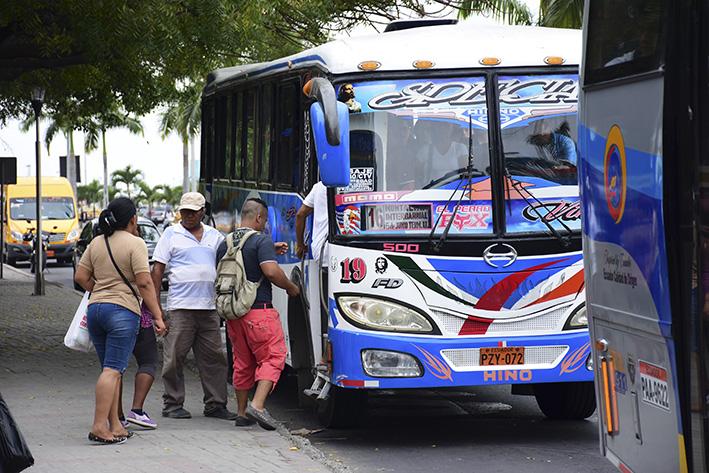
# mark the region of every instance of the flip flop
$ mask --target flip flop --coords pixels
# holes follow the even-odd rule
[[[126,441],[128,437],[115,437],[112,439],[107,439],[100,437],[96,435],[91,432],[89,432],[88,436],[88,440],[98,443],[106,445],[113,444],[118,444],[122,443]]]

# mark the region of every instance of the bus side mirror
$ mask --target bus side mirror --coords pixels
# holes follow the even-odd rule
[[[305,95],[316,100],[310,107],[311,124],[320,173],[320,179],[326,187],[345,187],[349,185],[350,175],[349,122],[349,111],[346,105],[337,101],[334,88],[330,82],[323,78],[314,78],[307,82],[303,89]]]

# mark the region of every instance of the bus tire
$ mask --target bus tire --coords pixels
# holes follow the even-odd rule
[[[366,408],[367,398],[368,393],[366,390],[352,389],[346,389],[334,386],[331,386],[329,393],[328,399],[318,402],[317,411],[318,420],[325,428],[351,428],[359,426]]]
[[[534,385],[534,394],[539,407],[546,417],[551,419],[570,420],[582,420],[591,416],[596,408],[595,392],[593,382],[569,382],[567,383],[543,383]]]

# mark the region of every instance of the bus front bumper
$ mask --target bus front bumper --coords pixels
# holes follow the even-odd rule
[[[333,356],[333,383],[344,388],[394,389],[399,388],[435,388],[461,386],[593,381],[593,373],[589,361],[591,351],[588,331],[576,331],[560,334],[519,337],[451,338],[428,336],[424,337],[383,333],[348,331],[330,327],[329,334]],[[480,366],[480,349],[484,347],[524,347],[524,365]],[[386,369],[392,372],[400,368],[390,366],[399,362],[401,367],[399,374],[392,377],[381,376]]]

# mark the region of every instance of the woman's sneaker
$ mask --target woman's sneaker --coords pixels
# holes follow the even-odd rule
[[[148,429],[156,429],[158,425],[156,422],[151,419],[145,411],[142,411],[142,414],[139,414],[131,410],[127,416],[127,421],[131,423],[135,424]]]

